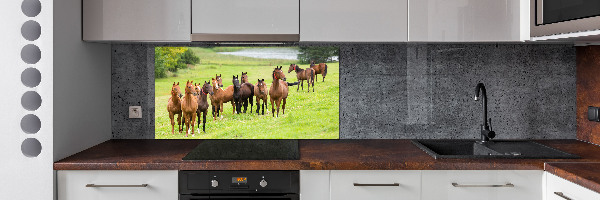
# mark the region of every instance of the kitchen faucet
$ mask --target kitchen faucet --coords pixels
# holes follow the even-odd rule
[[[482,105],[483,111],[482,115],[483,119],[483,123],[481,125],[481,139],[480,143],[484,143],[488,142],[495,137],[495,132],[492,130],[491,125],[491,117],[489,120],[490,122],[488,126],[487,109],[487,96],[485,87],[483,83],[478,83],[476,87],[476,94],[473,100],[478,101],[480,98],[480,92],[481,90],[482,101]]]

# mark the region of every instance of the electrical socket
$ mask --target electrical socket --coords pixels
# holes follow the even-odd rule
[[[142,110],[141,106],[129,106],[129,118],[142,118]]]

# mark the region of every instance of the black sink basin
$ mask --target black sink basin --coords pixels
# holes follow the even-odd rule
[[[580,158],[579,156],[571,154],[531,141],[508,141],[502,140],[483,143],[479,143],[475,140],[412,140],[413,143],[427,153],[436,159],[441,158],[504,158],[527,159],[573,159]]]

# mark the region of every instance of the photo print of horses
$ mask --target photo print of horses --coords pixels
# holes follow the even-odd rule
[[[155,139],[339,139],[339,47],[258,47],[254,46],[238,47],[155,47]]]

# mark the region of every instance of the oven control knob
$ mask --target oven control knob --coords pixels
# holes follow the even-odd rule
[[[266,181],[263,179],[262,179],[259,184],[261,187],[266,187],[267,185],[267,181]]]
[[[219,185],[217,180],[211,180],[211,187],[216,188],[214,187],[218,187],[218,185]]]

